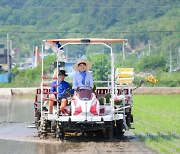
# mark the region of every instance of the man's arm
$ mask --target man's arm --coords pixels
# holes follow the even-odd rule
[[[76,80],[76,72],[73,76],[73,82],[72,89],[76,90],[77,89]]]
[[[56,91],[55,86],[52,86],[56,83],[52,82],[51,84],[50,93],[52,93]]]
[[[53,93],[54,91],[55,93],[56,89],[53,85],[56,83],[52,82],[49,96],[50,99],[54,99],[55,97],[55,95]]]
[[[92,75],[93,74],[89,73],[90,81],[90,87],[93,88],[93,80]]]

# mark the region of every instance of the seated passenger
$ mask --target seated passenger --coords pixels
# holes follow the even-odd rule
[[[82,59],[78,60],[76,64],[73,67],[73,69],[77,71],[74,75],[73,78],[73,84],[72,89],[76,90],[77,91],[79,87],[83,86],[87,86],[91,88],[92,90],[93,86],[93,79],[91,73],[87,71],[92,67],[92,66],[91,62],[84,60],[80,60]]]
[[[70,88],[70,86],[68,82],[64,81],[65,76],[68,76],[65,72],[64,70],[60,70],[58,76],[58,99],[60,99],[61,103],[60,107],[60,111],[63,111],[65,108],[68,101],[67,102],[66,93],[68,88]],[[57,83],[56,79],[55,81],[52,82],[52,87],[51,85],[49,100],[50,98],[49,105],[49,114],[52,114],[53,104],[54,106],[54,100],[51,100],[57,98],[57,94],[54,94],[54,92],[57,92],[57,87],[53,85],[56,85]]]

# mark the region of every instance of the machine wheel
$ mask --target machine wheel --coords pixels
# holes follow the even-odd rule
[[[41,112],[37,112],[37,116],[35,120],[35,125],[37,129],[39,128],[40,124]]]
[[[60,131],[60,140],[64,140],[65,138],[65,134],[64,129],[61,128]]]
[[[60,128],[58,121],[56,124],[56,138],[62,140],[64,140],[65,136],[65,133],[63,128]]]
[[[98,138],[102,138],[104,135],[104,131],[102,129],[100,130],[95,131],[95,136]]]
[[[115,120],[113,126],[114,137],[119,139],[120,137],[121,139],[124,133],[123,129],[124,129],[123,121],[121,120],[117,120],[115,123]],[[115,124],[116,123],[116,126]]]
[[[52,138],[56,138],[56,122],[51,122],[51,134]]]
[[[107,128],[103,130],[104,136],[106,140],[111,141],[113,140],[113,124],[114,123],[110,122]]]
[[[133,123],[133,116],[130,112],[128,115],[127,113],[126,122],[128,127],[130,128],[131,127],[131,123]]]
[[[47,120],[46,119],[42,119],[42,121],[39,128],[40,138],[44,138],[43,139],[47,138]]]

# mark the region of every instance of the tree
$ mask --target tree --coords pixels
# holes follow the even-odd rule
[[[137,71],[144,71],[155,70],[159,69],[159,68],[163,70],[166,66],[166,61],[164,57],[157,55],[156,55],[149,57],[145,57],[138,62],[136,63],[135,68]]]
[[[103,81],[107,81],[108,77],[108,73],[109,75],[111,71],[109,56],[104,54],[105,53],[99,53],[97,54],[91,54],[91,56],[89,57],[91,60],[92,64],[92,68],[93,76],[94,80],[98,80],[99,82],[99,80]]]

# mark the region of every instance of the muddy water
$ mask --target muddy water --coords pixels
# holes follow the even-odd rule
[[[58,141],[51,139],[46,140],[42,140],[37,137],[37,129],[30,127],[33,126],[33,99],[29,99],[13,97],[6,98],[0,98],[0,154],[53,154],[57,153],[62,154],[62,153],[79,154],[79,153],[86,154],[98,154],[111,153],[115,154],[120,153],[155,153],[150,150],[146,148],[143,144],[139,142],[133,134],[127,133],[123,139],[119,140],[115,140],[112,142],[104,142],[103,140],[91,137],[84,136],[68,137],[65,142]]]

